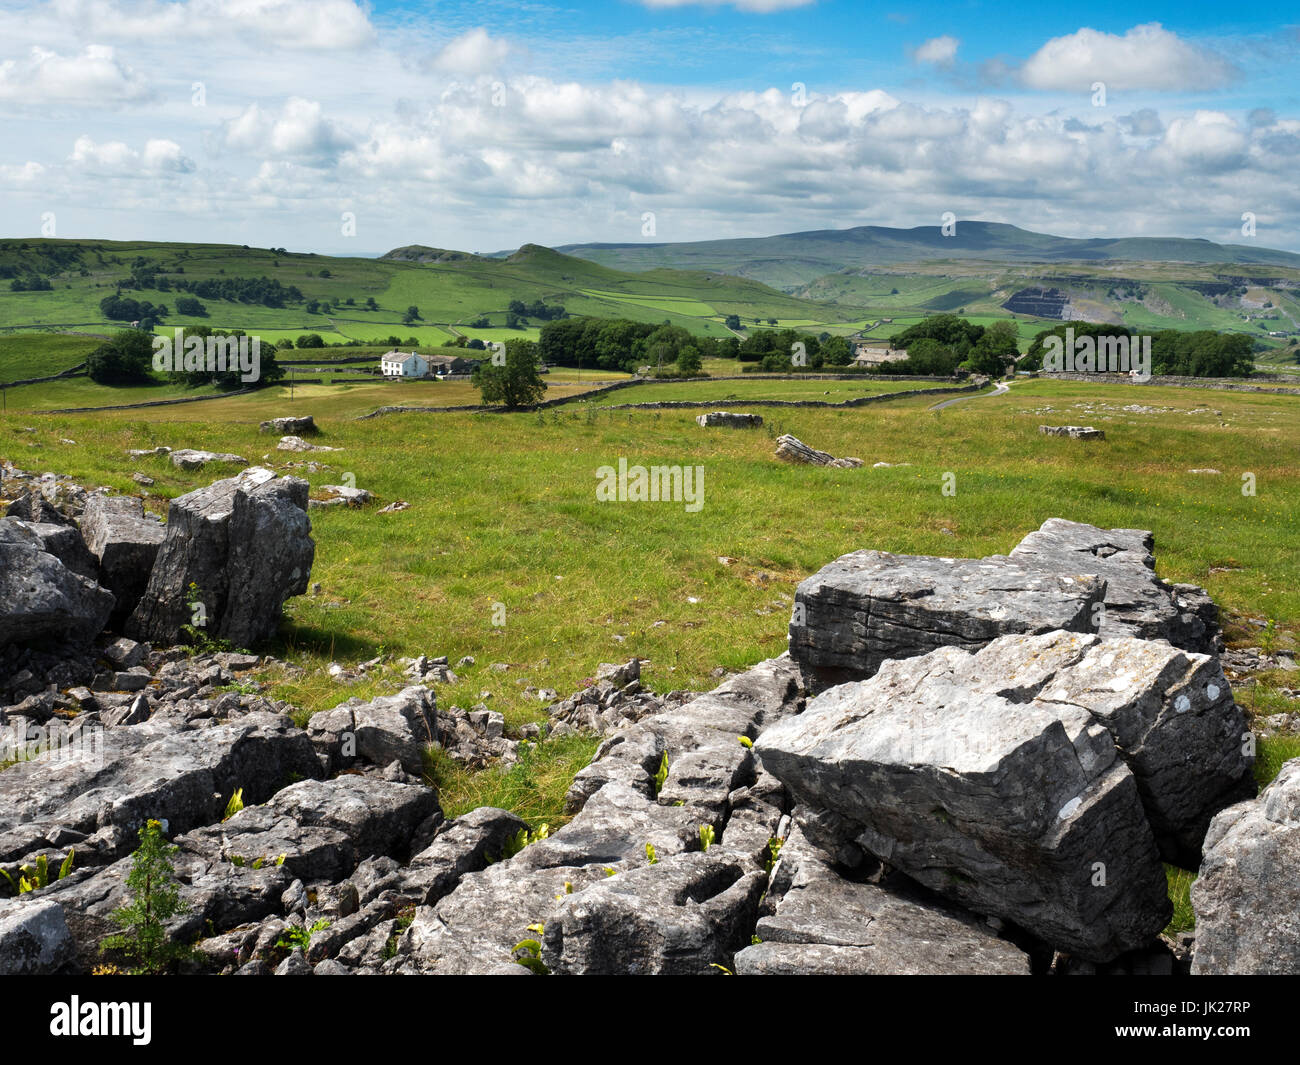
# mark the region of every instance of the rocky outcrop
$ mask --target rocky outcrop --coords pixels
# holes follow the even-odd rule
[[[15,642],[25,643],[49,639],[87,642],[102,630],[113,607],[113,596],[94,581],[73,571],[47,550],[42,538],[18,520],[0,519],[0,647]]]
[[[16,523],[34,534],[41,542],[43,549],[57,558],[71,571],[96,582],[100,582],[100,570],[98,561],[87,547],[81,533],[74,525],[30,522],[14,519]]]
[[[1107,584],[1102,607],[1093,630],[1102,636],[1132,636],[1143,639],[1163,639],[1184,650],[1212,654],[1221,649],[1217,608],[1204,590],[1194,585],[1166,583],[1156,576],[1153,533],[1143,530],[1108,529],[1055,518],[1046,520],[1038,531],[1028,534],[1010,554],[1011,559],[1058,571],[1082,570],[1100,577]]]
[[[793,463],[840,468],[856,468],[864,464],[861,459],[851,457],[837,458],[828,453],[810,447],[791,435],[787,434],[777,438],[776,458]]]
[[[713,966],[748,942],[767,877],[763,871],[729,856],[695,852],[684,854],[599,881],[579,893],[565,896],[545,925],[540,958],[552,974],[706,975],[718,972]]]
[[[567,972],[672,966],[656,936],[676,936],[688,925],[709,935],[685,963],[694,971],[729,960],[727,922],[743,914],[767,845],[784,813],[779,806],[758,801],[753,790],[762,784],[750,751],[740,741],[801,706],[803,686],[798,666],[785,656],[759,665],[678,709],[646,718],[609,736],[585,773],[600,769],[575,818],[557,832],[532,842],[514,856],[464,877],[457,888],[432,906],[421,907],[398,945],[402,972],[525,974],[516,957],[516,945],[536,934],[529,927],[562,921],[536,961],[546,965],[546,957]],[[633,874],[631,893],[657,898],[653,914],[648,903],[635,942],[600,944],[597,929],[619,921],[630,905],[628,892],[610,882]],[[674,894],[685,887],[717,900],[702,923],[695,923],[685,897]],[[716,841],[704,856],[701,826],[713,831]],[[663,786],[657,792],[654,778],[662,768]],[[594,887],[589,909],[580,901]]]
[[[56,903],[44,900],[24,904],[20,901],[0,901],[0,976],[25,976],[55,973],[72,961],[74,945],[62,908]]]
[[[1157,778],[1178,736],[1194,735],[1198,716],[1212,724],[1207,734],[1218,737],[1226,703],[1200,690],[1194,664],[1179,675],[1187,689],[1171,695],[1160,666],[1127,646],[1061,633],[1036,638],[1004,637],[976,654],[945,647],[922,657],[889,662],[870,680],[834,687],[811,701],[803,714],[779,723],[761,736],[754,747],[765,768],[785,784],[796,801],[814,811],[801,822],[812,841],[842,859],[857,847],[973,911],[1010,920],[1053,945],[1089,960],[1105,961],[1146,944],[1166,925],[1170,911],[1163,868],[1137,777],[1121,755],[1157,775],[1147,778],[1149,804],[1155,808],[1154,790],[1175,809],[1201,808],[1202,793],[1223,785],[1214,772],[1203,777],[1192,755],[1178,766],[1187,779],[1167,782]],[[1103,695],[1093,690],[1100,676],[1121,680]],[[1197,701],[1177,720],[1179,697]],[[1128,739],[1138,748],[1116,749]]]
[[[86,545],[99,563],[100,583],[114,594],[116,604],[110,620],[119,625],[131,615],[145,590],[160,546],[167,532],[158,520],[144,513],[142,501],[131,497],[92,495],[87,500],[81,523],[81,531]]]
[[[832,681],[872,676],[884,661],[921,655],[947,645],[974,650],[1007,633],[1088,632],[1106,591],[1104,582],[1083,570],[1054,570],[997,556],[989,559],[960,559],[897,555],[876,551],[858,551],[841,557],[799,584],[789,631],[791,654]]]
[[[357,758],[383,767],[396,760],[408,774],[419,775],[423,770],[424,749],[437,742],[436,727],[437,715],[435,694],[427,688],[412,686],[393,696],[380,697],[368,702],[352,699],[331,710],[314,715],[308,725],[308,732],[318,751],[332,770],[349,768]]]
[[[1020,949],[968,914],[930,898],[900,875],[880,883],[844,877],[795,830],[785,842],[765,906],[771,911],[757,922],[757,942],[736,954],[735,971],[740,975],[1029,975],[1030,960]]]
[[[1137,530],[1109,530],[1052,518],[1006,556],[960,559],[897,555],[875,551],[857,551],[837,559],[798,585],[789,633],[791,654],[830,682],[870,677],[883,661],[926,653],[942,645],[975,649],[1003,634],[1061,630],[1164,640],[1186,650],[1212,654],[1217,648],[1218,630],[1214,605],[1199,587],[1166,584],[1155,575],[1151,533]]]
[[[255,711],[221,724],[214,721],[187,723],[169,715],[156,715],[143,724],[96,730],[93,721],[75,723],[44,757],[17,763],[0,774],[0,862],[22,862],[58,838],[77,842],[79,866],[113,860],[135,848],[134,832],[148,818],[165,820],[174,834],[217,822],[235,789],[242,789],[245,803],[265,802],[292,775],[319,776],[320,766],[308,738],[285,717]]]
[[[1300,864],[1300,758],[1285,762],[1275,780],[1254,800],[1239,803],[1219,813],[1210,826],[1199,876],[1191,888],[1191,900],[1196,916],[1196,938],[1191,973],[1207,975],[1300,973],[1300,882],[1295,873]]]
[[[275,635],[285,599],[306,591],[315,549],[306,512],[308,485],[292,477],[275,478],[271,471],[255,467],[236,477],[219,481],[171,501],[165,540],[161,546],[146,589],[127,625],[127,635],[161,644],[178,643],[186,627],[196,625],[196,604],[202,604],[198,615],[209,634],[246,648]]]

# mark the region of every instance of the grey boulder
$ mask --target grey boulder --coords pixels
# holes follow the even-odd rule
[[[710,974],[748,940],[767,878],[760,868],[749,867],[735,859],[695,851],[613,876],[566,896],[546,923],[541,950],[542,961],[553,974],[608,975]]]
[[[1102,636],[1130,636],[1146,639],[1164,639],[1180,648],[1201,653],[1216,653],[1219,633],[1217,609],[1204,590],[1192,585],[1170,585],[1156,577],[1153,534],[1147,530],[1110,529],[1053,518],[1025,537],[1009,554],[1012,559],[1066,571],[1076,569],[1095,574],[1106,582],[1104,610],[1098,613],[1099,625],[1092,629]]]
[[[785,784],[797,802],[825,815],[804,819],[809,839],[833,855],[856,846],[938,893],[978,913],[1013,921],[1048,943],[1089,960],[1104,961],[1148,943],[1167,922],[1170,911],[1164,872],[1136,779],[1118,752],[1115,738],[1095,715],[1066,699],[1056,701],[1058,679],[1049,672],[1047,690],[1039,692],[1033,657],[1016,646],[1029,638],[1007,636],[976,656],[951,646],[922,657],[887,662],[873,679],[834,687],[811,701],[802,715],[777,722],[754,745],[764,767]],[[1019,679],[1003,660],[1026,661],[1026,676]]]
[[[1196,916],[1196,936],[1192,967],[1192,974],[1300,974],[1300,801],[1300,758],[1285,762],[1276,779],[1254,800],[1240,803],[1220,812],[1210,826],[1199,876],[1191,888],[1191,900]]]
[[[418,775],[424,771],[424,751],[436,743],[436,696],[426,687],[412,686],[395,695],[379,697],[369,702],[353,699],[331,710],[314,715],[307,726],[313,743],[336,769],[349,766],[357,759],[384,767],[397,760],[408,774]]]
[[[17,521],[0,519],[0,647],[9,643],[53,639],[86,642],[104,628],[114,604],[113,595],[92,580],[73,571],[47,550],[41,537]]]
[[[33,898],[0,901],[0,976],[40,975],[54,973],[71,961],[74,955],[74,942],[61,906],[55,902]]]
[[[128,623],[127,635],[161,645],[180,641],[187,626],[194,625],[196,605],[201,603],[204,626],[210,634],[240,647],[250,647],[276,634],[285,600],[306,591],[315,549],[307,507],[308,484],[292,477],[276,478],[271,471],[256,467],[171,501],[165,539],[159,551],[146,589]]]

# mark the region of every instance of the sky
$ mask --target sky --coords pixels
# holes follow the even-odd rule
[[[1068,236],[1181,236],[1300,250],[1300,14],[1275,5],[1110,2],[1073,6],[968,0],[908,5],[847,0],[496,0],[357,3],[349,0],[5,0],[0,5],[0,237],[186,240],[368,256],[411,243],[487,253],[533,243],[684,241],[869,225],[940,225],[945,213]]]

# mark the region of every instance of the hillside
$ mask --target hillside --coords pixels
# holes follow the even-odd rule
[[[698,335],[726,336],[725,318],[732,314],[791,324],[854,328],[866,313],[856,306],[833,306],[780,292],[754,280],[716,274],[666,270],[634,275],[530,244],[503,260],[415,245],[398,248],[379,259],[317,255],[231,245],[59,240],[0,241],[0,332],[41,330],[104,333],[122,325],[101,310],[101,300],[120,291],[123,297],[168,307],[163,327],[198,325],[255,330],[268,342],[315,331],[329,343],[402,341],[437,346],[463,335],[487,340],[536,335],[543,318],[524,316],[508,329],[509,305],[514,301],[563,309],[569,314],[673,322]],[[198,298],[199,313],[180,314],[179,298]]]
[[[1101,263],[1153,261],[1200,264],[1259,264],[1300,269],[1300,254],[1245,245],[1222,245],[1201,239],[1139,237],[1078,239],[1031,232],[1012,225],[977,221],[959,221],[952,236],[943,236],[939,225],[905,229],[871,226],[801,232],[762,237],[675,243],[578,244],[562,246],[557,250],[622,270],[645,270],[657,267],[710,270],[751,277],[771,285],[787,287],[808,283],[823,275],[849,269],[940,260],[982,260],[993,263],[1038,262],[1076,262]]]

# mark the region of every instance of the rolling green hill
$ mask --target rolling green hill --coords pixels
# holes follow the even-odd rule
[[[1256,264],[1300,269],[1300,254],[1242,245],[1220,245],[1206,240],[1178,238],[1067,238],[1031,232],[1012,225],[975,221],[959,221],[952,236],[944,236],[938,225],[907,229],[867,226],[760,237],[675,243],[578,244],[559,247],[560,251],[622,270],[662,268],[707,270],[750,277],[778,287],[793,287],[842,270],[915,262],[981,260],[992,263],[1035,262],[1078,262],[1103,263],[1156,261],[1170,263],[1221,264]]]
[[[863,308],[832,306],[774,290],[757,281],[718,274],[664,270],[635,275],[528,244],[504,260],[417,246],[399,248],[378,259],[335,257],[229,245],[59,240],[0,241],[0,333],[26,331],[106,333],[126,323],[108,319],[99,304],[113,294],[168,307],[163,327],[198,325],[254,331],[270,342],[314,331],[330,343],[362,341],[384,344],[391,335],[429,347],[453,342],[460,335],[494,341],[513,336],[536,337],[541,320],[525,320],[519,328],[507,329],[507,309],[513,300],[564,307],[567,313],[679,324],[697,335],[727,336],[726,316],[845,327],[864,316]],[[204,295],[205,289],[239,281],[248,289],[228,298]],[[203,306],[200,314],[179,314],[178,299],[193,297]],[[419,319],[405,320],[411,306],[418,308]]]

